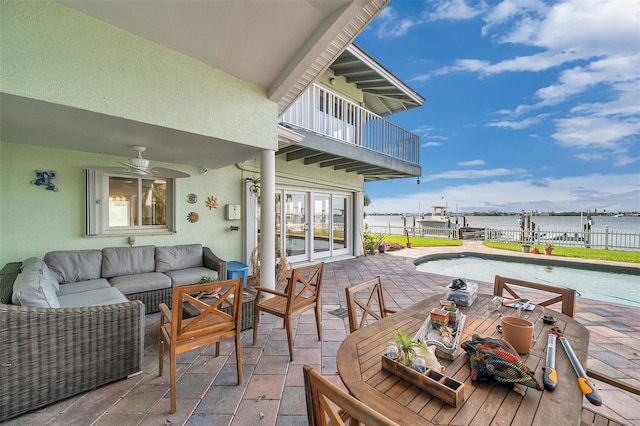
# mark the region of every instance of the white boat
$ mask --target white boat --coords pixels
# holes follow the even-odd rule
[[[432,212],[431,216],[426,216],[421,219],[416,221],[423,227],[434,228],[458,228],[459,224],[457,223],[456,218],[452,218],[447,206],[432,206]]]

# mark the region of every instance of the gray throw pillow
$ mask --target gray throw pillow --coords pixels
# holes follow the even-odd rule
[[[12,304],[30,307],[56,308],[60,307],[56,292],[59,284],[43,261],[38,262],[29,259],[22,271],[17,277],[13,285]]]

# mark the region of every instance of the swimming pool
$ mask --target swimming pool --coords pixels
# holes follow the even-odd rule
[[[498,275],[562,287],[576,289],[580,297],[630,305],[640,307],[640,269],[557,261],[546,258],[538,259],[524,259],[516,257],[491,255],[472,253],[462,253],[458,254],[434,255],[421,258],[416,262],[418,271],[466,279],[493,283],[495,275]]]

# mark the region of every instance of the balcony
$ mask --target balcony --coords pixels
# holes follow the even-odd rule
[[[280,149],[278,155],[287,155],[288,161],[304,159],[305,164],[320,163],[320,167],[332,167],[337,170],[342,169],[364,175],[366,181],[413,177],[420,177],[419,154],[419,136],[406,130],[316,84],[309,87],[291,106],[281,117],[280,124],[305,135],[304,139],[300,143]]]

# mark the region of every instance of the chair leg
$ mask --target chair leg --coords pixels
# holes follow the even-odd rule
[[[241,385],[243,381],[242,363],[241,348],[241,334],[237,332],[235,341],[236,345],[236,355],[237,369],[238,381],[238,385]]]
[[[290,356],[290,361],[294,361],[293,352],[293,343],[291,327],[291,319],[287,317],[284,317],[283,320],[285,322],[285,326],[287,334],[288,344]]]
[[[321,310],[319,304],[316,304],[315,314],[318,338],[321,342],[322,340],[322,333],[321,314]]]
[[[255,305],[254,306],[254,311],[253,330],[253,345],[257,344],[256,343],[257,337],[258,321],[259,311]]]
[[[170,349],[170,390],[171,408],[170,413],[172,414],[176,412],[177,406],[177,382],[176,377],[177,379],[176,366],[177,363],[176,358],[176,352],[173,346]]]
[[[159,339],[159,352],[158,350],[159,356],[159,376],[163,376],[164,358],[164,342],[162,330],[160,330]]]
[[[217,342],[216,343],[216,350],[215,355],[217,358],[220,354],[220,341],[219,341]]]

